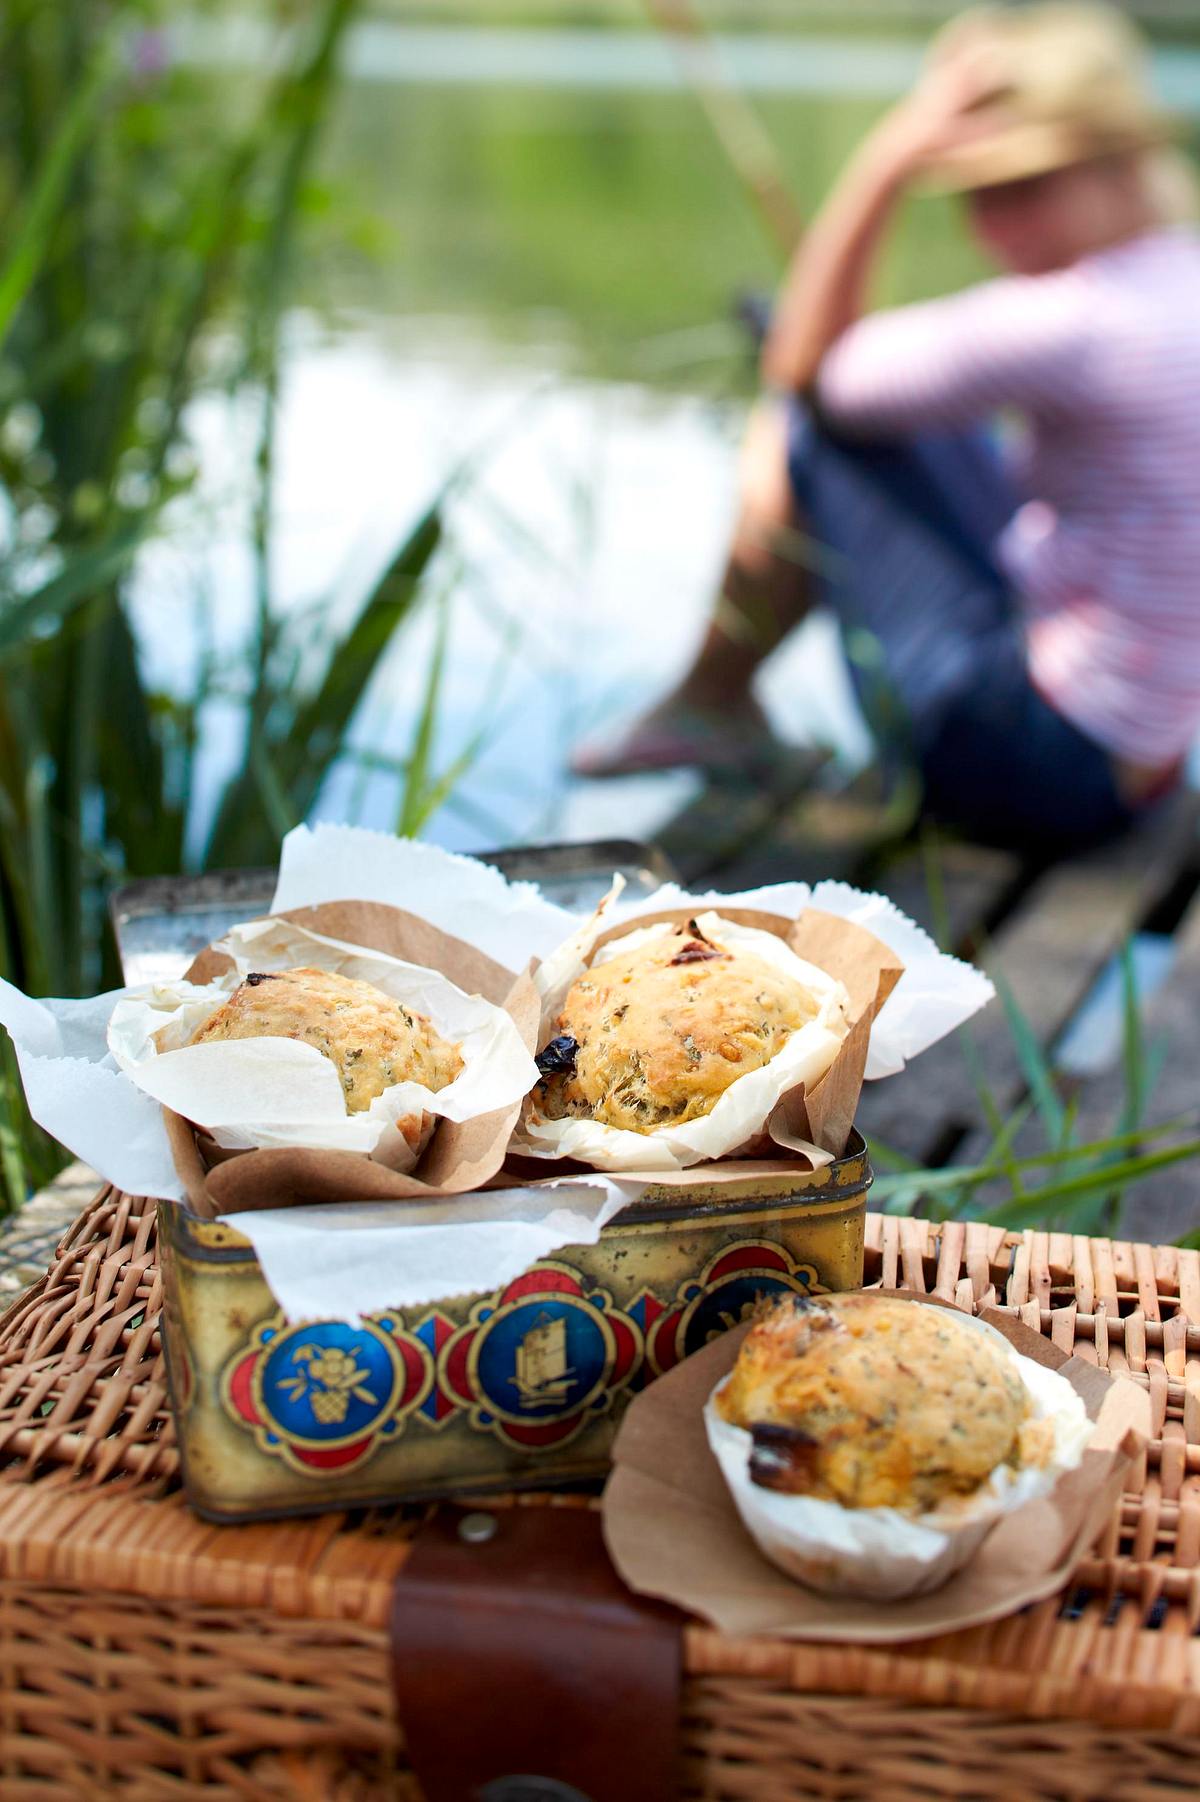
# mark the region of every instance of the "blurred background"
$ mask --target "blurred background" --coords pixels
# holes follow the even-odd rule
[[[585,789],[566,781],[565,749],[599,720],[637,707],[686,661],[711,591],[734,504],[733,457],[756,374],[742,301],[771,292],[787,227],[755,205],[760,164],[803,217],[869,122],[911,79],[939,5],[822,5],[813,0],[738,0],[737,5],[551,0],[208,0],[5,0],[0,182],[10,226],[0,288],[0,476],[4,489],[3,581],[21,605],[4,613],[0,764],[10,972],[34,991],[76,992],[104,975],[96,882],[187,867],[270,861],[279,833],[308,815],[425,832],[455,848],[652,830],[688,797],[689,773]],[[789,702],[804,666],[805,706],[776,709],[783,734],[832,744],[851,763],[866,752],[829,632],[816,620],[770,668],[765,697]],[[885,299],[945,291],[978,273],[949,201],[914,200],[889,257]],[[1146,7],[1164,99],[1200,114],[1200,20],[1190,5]]]
[[[567,748],[601,720],[636,709],[683,667],[702,625],[734,507],[734,456],[757,375],[747,301],[771,294],[791,224],[811,210],[863,129],[912,79],[927,35],[953,9],[923,0],[696,0],[427,0],[1,0],[0,364],[0,970],[31,993],[88,993],[116,977],[103,908],[112,885],[138,875],[272,862],[281,833],[307,816],[426,834],[453,848],[655,832],[693,793],[690,772],[583,787],[565,776]],[[869,754],[829,630],[814,619],[771,665],[764,690],[784,737],[830,745],[848,770]],[[912,201],[888,256],[884,299],[909,299],[955,287],[980,273],[948,200]],[[1131,7],[1153,38],[1159,94],[1200,129],[1200,16],[1192,0]]]

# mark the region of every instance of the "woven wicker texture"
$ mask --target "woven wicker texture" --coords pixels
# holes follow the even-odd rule
[[[270,1525],[215,1528],[196,1519],[182,1500],[157,1336],[158,1288],[153,1207],[104,1190],[66,1236],[46,1276],[0,1320],[0,1795],[43,1802],[79,1797],[374,1799],[418,1802],[390,1709],[385,1618],[417,1513],[388,1509]],[[687,1629],[684,1740],[688,1796],[711,1802],[777,1802],[804,1797],[903,1802],[942,1796],[1145,1799],[1196,1794],[1191,1762],[1200,1739],[1200,1598],[1200,1253],[1164,1248],[869,1216],[866,1280],[940,1294],[963,1305],[1006,1305],[1058,1344],[1145,1384],[1152,1397],[1155,1439],[1108,1531],[1065,1595],[986,1628],[888,1650],[731,1640],[701,1625]]]
[[[156,1249],[156,1204],[104,1188],[62,1239],[46,1274],[0,1317],[0,1469],[19,1459],[29,1475],[49,1464],[63,1466],[101,1482],[121,1472],[143,1483],[173,1479],[179,1467],[158,1334],[161,1292]]]
[[[0,1222],[0,1306],[5,1305],[41,1278],[61,1239],[94,1196],[100,1179],[89,1167],[77,1161],[64,1169],[49,1187],[27,1201],[17,1214]]]

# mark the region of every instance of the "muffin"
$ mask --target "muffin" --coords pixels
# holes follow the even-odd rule
[[[747,1331],[732,1370],[713,1390],[704,1408],[705,1435],[743,1525],[765,1557],[792,1579],[826,1594],[884,1601],[930,1593],[964,1567],[1003,1518],[1047,1494],[1083,1457],[1092,1428],[1081,1398],[1062,1374],[1015,1352],[994,1328],[954,1309],[867,1293],[817,1298],[784,1297],[765,1308]]]
[[[546,1120],[581,1118],[643,1135],[706,1115],[735,1080],[767,1064],[795,1033],[817,1017],[820,1001],[800,979],[745,945],[726,941],[693,919],[682,925],[634,932],[605,951],[572,985],[554,1025],[554,1035],[537,1060],[542,1075],[532,1109]]]
[[[204,1023],[190,1040],[191,1045],[261,1037],[280,1037],[306,1042],[327,1057],[337,1069],[348,1114],[363,1113],[380,1094],[394,1085],[411,1080],[436,1093],[454,1081],[464,1064],[458,1047],[444,1040],[426,1017],[400,1003],[369,983],[314,968],[248,974],[226,1001]]]
[[[847,1508],[893,1508],[910,1515],[921,1515],[974,1492],[998,1469],[1036,1462],[1050,1451],[1043,1424],[1033,1420],[1030,1397],[1015,1360],[987,1336],[966,1331],[947,1310],[866,1294],[810,1299],[789,1296],[771,1305],[754,1323],[715,1405],[723,1419],[751,1433],[750,1479],[763,1488],[836,1502]]]

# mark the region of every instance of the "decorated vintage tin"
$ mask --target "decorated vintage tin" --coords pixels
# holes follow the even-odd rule
[[[710,1188],[652,1188],[603,1229],[597,1245],[568,1247],[495,1292],[370,1316],[357,1326],[328,1320],[289,1326],[272,1298],[249,1241],[231,1228],[166,1203],[159,1210],[165,1289],[163,1335],[187,1491],[194,1506],[209,1519],[239,1520],[443,1494],[545,1486],[603,1476],[616,1426],[631,1394],[744,1317],[761,1295],[784,1290],[815,1293],[853,1289],[862,1281],[865,1196],[871,1177],[864,1143],[856,1133],[842,1159],[812,1175]]]

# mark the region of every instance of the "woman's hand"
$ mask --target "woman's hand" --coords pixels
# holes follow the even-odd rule
[[[992,57],[984,58],[974,46],[964,46],[929,69],[912,93],[885,115],[850,162],[795,253],[764,348],[761,371],[768,386],[796,392],[810,387],[826,351],[861,314],[870,273],[889,218],[907,182],[951,149],[991,127],[1003,83]]]
[[[954,149],[995,128],[995,98],[1001,91],[993,58],[962,53],[930,68],[914,88],[882,118],[864,142],[859,156],[876,177],[896,186],[902,186]]]

